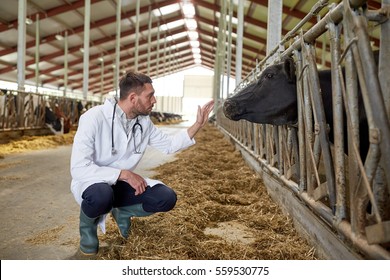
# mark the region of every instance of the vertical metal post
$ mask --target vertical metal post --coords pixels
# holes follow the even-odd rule
[[[26,38],[26,17],[27,5],[26,0],[19,0],[18,3],[18,37],[17,52],[17,74],[18,90],[24,91],[25,75],[25,66]]]
[[[136,7],[136,23],[135,40],[135,46],[134,51],[135,55],[135,68],[134,66],[136,73],[138,70],[138,65],[139,41],[139,25],[140,7],[140,0],[137,0]]]
[[[267,32],[267,55],[278,45],[281,40],[282,20],[282,16],[283,0],[268,0],[268,9]],[[271,145],[271,126],[266,124],[266,136],[268,141],[266,141],[267,145],[267,158],[268,162],[272,162],[273,155],[269,154],[272,152]],[[279,168],[283,167],[282,166],[281,161],[281,155],[280,151],[282,150],[280,143],[275,143],[277,148],[277,152]],[[278,139],[278,127],[273,127],[275,139]],[[277,53],[270,58],[269,62],[272,62],[276,57],[279,54]],[[282,172],[281,168],[279,172]]]
[[[228,29],[228,36],[227,55],[227,81],[226,98],[229,94],[229,91],[231,71],[231,58],[232,38],[232,27],[233,7],[233,0],[230,0],[229,2],[229,6],[228,10],[229,14]],[[221,97],[224,98],[224,96]]]
[[[304,118],[305,120],[304,111],[304,92],[303,94],[304,86],[303,81],[299,74],[295,76],[297,76],[297,91],[298,113],[298,130],[299,152],[299,167],[300,173],[299,188],[300,192],[307,191],[306,165],[306,156],[305,133],[305,125]],[[297,63],[296,72],[301,74],[303,67],[302,56],[301,52],[296,51],[295,56],[297,59]]]
[[[36,20],[35,22],[36,26],[35,47],[35,73],[36,89],[36,93],[38,93],[39,81],[39,69],[40,55],[39,51],[40,43],[40,21],[39,19],[40,17],[38,12],[36,15]]]
[[[223,68],[224,63],[223,62],[225,49],[226,35],[225,29],[226,15],[226,1],[221,1],[221,5],[219,23],[218,38],[216,52],[216,56],[214,72],[214,79],[213,98],[217,105],[220,98],[222,89],[221,82],[221,77],[224,73]],[[214,106],[214,113],[216,114],[218,106]]]
[[[278,45],[281,40],[282,22],[282,15],[283,1],[281,0],[269,0],[268,3],[268,9],[267,32],[267,55],[274,49],[276,45]],[[274,60],[276,56],[274,55],[275,56],[271,57],[270,62]]]
[[[166,73],[167,65],[166,61],[167,59],[167,43],[166,34],[165,32],[164,38],[164,42],[163,49],[164,47],[163,62],[163,73]]]
[[[157,26],[158,26],[157,37],[157,52],[156,50],[157,55],[156,62],[156,78],[160,77],[159,76],[159,63],[160,55],[159,57],[160,43],[160,27],[159,20]]]
[[[89,58],[90,28],[90,16],[91,0],[85,0],[85,5],[84,26],[84,44],[83,65],[83,96],[84,100],[87,100],[88,93],[89,77]]]
[[[352,14],[351,10],[347,10],[345,18],[353,24],[353,32],[357,39],[357,46],[352,46],[354,54],[355,62],[360,60],[359,54],[365,56],[365,62],[364,67],[358,67],[358,72],[360,84],[365,83],[366,88],[362,89],[363,100],[366,108],[367,118],[369,125],[370,135],[374,140],[379,142],[382,157],[381,158],[381,165],[387,174],[390,169],[390,147],[388,139],[390,139],[390,126],[385,106],[381,87],[377,73],[377,69],[371,47],[368,31],[366,18],[360,14],[356,15]],[[389,192],[390,192],[390,177],[386,176],[386,181]],[[380,137],[374,131],[376,127],[380,127]]]
[[[116,98],[119,99],[119,92],[118,90],[119,86],[119,82],[120,62],[120,48],[121,28],[121,1],[123,0],[117,0],[116,19],[116,40],[115,59],[114,80],[114,86],[116,94]]]
[[[24,85],[25,81],[25,64],[26,42],[26,15],[27,5],[26,0],[19,0],[18,5],[18,41],[17,48],[18,52],[17,57],[17,74],[18,90],[23,92],[25,89]],[[24,122],[24,94],[19,92],[17,98],[17,102],[18,122],[18,126],[23,128]]]
[[[65,98],[67,92],[68,76],[68,33],[69,32],[65,31],[64,46],[64,88],[63,95]]]
[[[100,86],[101,101],[102,101],[104,86],[103,87],[104,77],[104,60],[102,56],[100,61],[101,63],[101,71]]]
[[[332,92],[333,122],[334,146],[334,157],[336,197],[336,217],[337,221],[340,221],[346,217],[345,189],[346,185],[345,178],[344,146],[344,133],[343,122],[344,124],[342,93],[342,87],[340,77],[338,74],[338,65],[340,57],[340,48],[341,26],[330,22],[328,26],[330,38],[331,52],[331,60],[332,66],[331,70]]]
[[[238,3],[238,8],[237,12],[238,20],[237,28],[236,49],[236,76],[235,74],[236,82],[236,87],[238,86],[241,81],[242,71],[242,57],[243,39],[244,13],[244,0],[239,0]]]
[[[149,77],[150,73],[150,65],[151,47],[151,40],[152,28],[153,14],[151,10],[151,6],[149,6],[149,14],[148,31],[148,39],[147,56],[147,74]]]
[[[323,101],[321,97],[320,83],[315,60],[315,50],[313,45],[304,44],[304,47],[306,50],[305,54],[308,64],[309,85],[312,95],[315,119],[319,129],[319,140],[323,157],[328,190],[330,207],[334,215],[335,212],[336,201],[335,186],[335,179],[333,165],[333,161],[329,144],[327,133],[327,129]]]
[[[388,60],[390,56],[390,20],[388,20],[381,24],[380,50],[379,65],[379,78],[383,96],[387,113],[387,117],[390,122],[390,80],[388,76],[390,72],[390,65]],[[390,0],[382,0],[382,7],[384,11],[387,7],[387,11],[390,10]]]

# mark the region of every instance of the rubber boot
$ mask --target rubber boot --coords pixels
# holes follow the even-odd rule
[[[141,217],[148,216],[153,214],[153,212],[146,212],[143,208],[142,204],[137,204],[133,205],[115,208],[112,209],[112,215],[118,226],[121,236],[126,239],[129,237],[129,232],[131,225],[131,217]]]
[[[98,253],[99,245],[99,243],[97,233],[97,226],[99,218],[100,217],[94,218],[89,218],[80,208],[80,250],[83,254],[88,255],[94,255]]]

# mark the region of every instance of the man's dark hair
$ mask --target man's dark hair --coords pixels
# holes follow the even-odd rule
[[[126,99],[130,92],[134,92],[138,94],[140,94],[142,91],[146,83],[152,83],[152,79],[148,76],[140,73],[136,73],[131,71],[129,71],[122,77],[119,83],[120,94],[120,98],[121,100]]]

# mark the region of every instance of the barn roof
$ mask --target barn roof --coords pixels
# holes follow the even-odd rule
[[[213,70],[215,64],[219,22],[222,1],[216,0],[141,0],[137,22],[137,0],[121,0],[120,43],[120,73],[136,67],[139,72],[149,73],[153,78],[199,65]],[[36,57],[36,34],[39,29],[39,79],[41,85],[61,89],[64,84],[64,76],[65,40],[68,47],[68,79],[67,86],[69,90],[81,91],[83,86],[84,8],[84,0],[27,0],[25,75],[26,84],[35,84]],[[117,0],[91,0],[90,24],[89,75],[89,93],[94,94],[101,93],[102,61],[104,62],[103,93],[113,90],[117,26],[116,21],[116,10]],[[242,75],[246,76],[266,54],[267,32],[267,12],[268,0],[245,0],[244,5],[244,19],[242,69]],[[0,80],[17,82],[18,11],[18,1],[0,1]],[[317,0],[284,0],[283,12],[282,35],[287,34],[310,10]],[[231,75],[235,77],[235,50],[237,34],[237,14],[238,0],[233,0],[232,41],[231,49],[232,59]],[[372,28],[372,43],[379,47],[379,30]],[[318,18],[314,16],[301,28],[306,31],[317,22]],[[380,0],[372,0],[367,2],[370,9],[380,9]],[[319,52],[323,49],[322,41],[317,45]],[[323,15],[329,8],[324,8],[319,15]],[[138,43],[136,40],[137,28],[139,30]],[[39,16],[39,28],[36,28]]]

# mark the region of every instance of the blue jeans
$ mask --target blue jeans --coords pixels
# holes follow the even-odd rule
[[[137,204],[142,204],[145,211],[154,213],[159,212],[166,212],[174,208],[177,200],[176,193],[170,188],[162,184],[158,184],[152,187],[147,187],[144,193],[136,196],[135,191],[127,182],[119,181],[114,185],[110,185],[106,183],[97,183],[90,186],[83,192],[82,196],[83,200],[81,206],[82,211],[89,217],[94,218],[110,212],[112,208],[127,206]]]

